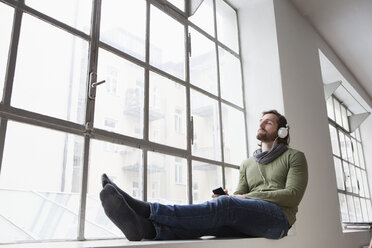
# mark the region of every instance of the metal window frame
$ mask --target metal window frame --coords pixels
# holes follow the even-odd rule
[[[7,126],[9,120],[59,131],[84,137],[83,161],[79,215],[79,225],[76,236],[78,240],[86,240],[84,235],[85,229],[85,219],[87,199],[87,186],[89,163],[90,141],[94,139],[142,149],[143,159],[142,169],[143,173],[143,188],[142,197],[144,201],[148,199],[147,185],[147,177],[148,151],[157,152],[168,155],[182,157],[187,159],[187,194],[189,204],[193,203],[192,162],[197,161],[222,167],[222,186],[226,187],[225,168],[239,169],[239,165],[224,162],[224,152],[222,110],[222,103],[244,113],[245,131],[247,135],[246,108],[242,62],[240,54],[234,51],[218,40],[216,0],[213,0],[213,13],[215,38],[187,19],[186,12],[181,11],[165,0],[146,0],[146,11],[145,60],[143,61],[117,49],[99,40],[101,7],[102,0],[92,0],[91,27],[90,35],[85,33],[56,19],[26,5],[24,0],[0,0],[1,2],[14,8],[14,13],[12,31],[10,42],[9,54],[4,87],[3,99],[0,105],[0,173],[3,156]],[[84,40],[89,43],[88,66],[87,75],[93,73],[92,80],[97,80],[98,50],[104,49],[139,66],[144,69],[144,99],[143,138],[139,139],[117,133],[113,133],[102,129],[94,128],[94,114],[95,100],[87,97],[85,118],[85,123],[77,123],[10,106],[13,85],[22,18],[24,12]],[[218,101],[219,114],[221,161],[196,156],[192,154],[191,137],[193,136],[191,122],[187,120],[187,149],[181,149],[149,141],[149,72],[154,72],[186,87],[186,115],[189,120],[191,116],[191,106],[190,99],[191,89]],[[185,40],[185,80],[180,79],[150,64],[150,33],[151,7],[157,7],[184,26]],[[189,47],[188,40],[189,27],[191,27],[210,40],[215,44],[217,72],[218,93],[215,95],[190,83]],[[219,46],[240,60],[241,69],[243,107],[221,98],[219,57]],[[238,49],[240,52],[240,31],[237,10],[224,0],[236,13],[238,36]],[[248,140],[246,134],[245,139],[247,156],[248,154]],[[87,96],[90,82],[87,82]],[[185,0],[186,8],[189,0]],[[91,92],[95,96],[95,88]]]

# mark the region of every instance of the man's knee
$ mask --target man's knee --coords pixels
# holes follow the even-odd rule
[[[217,199],[218,204],[223,205],[229,205],[231,201],[231,197],[226,195],[221,195],[223,196],[219,196]]]

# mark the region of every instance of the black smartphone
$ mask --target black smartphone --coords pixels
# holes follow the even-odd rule
[[[215,194],[218,195],[226,195],[225,191],[221,188],[223,187],[218,187],[220,188],[217,188],[211,191]]]

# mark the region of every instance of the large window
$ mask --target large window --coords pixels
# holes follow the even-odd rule
[[[364,222],[372,222],[372,210],[370,193],[367,179],[367,175],[361,135],[359,128],[350,133],[348,118],[353,113],[339,100],[334,96],[330,96],[327,101],[327,106],[329,121],[329,126],[332,144],[332,148],[334,164],[336,174],[338,194],[341,213],[341,218],[345,228],[352,226],[356,227]]]
[[[238,32],[237,12],[223,0],[205,0],[193,16],[187,18],[186,9],[189,0],[160,1],[154,0],[115,0],[110,1],[62,0],[55,1],[39,0],[0,0],[0,92],[2,96],[0,107],[0,243],[54,240],[79,240],[123,237],[122,232],[106,217],[99,199],[101,173],[105,173],[127,192],[138,199],[174,204],[187,204],[208,200],[214,187],[223,186],[233,191],[237,184],[239,163],[247,157],[245,111]],[[362,178],[366,169],[361,168],[354,173]],[[361,143],[355,136],[355,143]]]

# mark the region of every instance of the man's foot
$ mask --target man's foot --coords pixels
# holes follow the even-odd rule
[[[147,219],[150,215],[150,204],[146,202],[139,200],[136,199],[131,196],[124,191],[119,188],[112,180],[110,180],[108,176],[104,173],[101,177],[102,185],[104,188],[107,184],[111,185],[117,190],[119,194],[123,196],[125,200],[132,209],[139,215]]]
[[[101,201],[106,214],[113,223],[124,233],[128,240],[133,241],[138,241],[142,239],[153,239],[155,236],[155,228],[149,220],[137,215],[135,211],[128,205],[123,196],[119,194],[115,188],[111,184],[106,184],[103,190],[101,191],[100,196]]]

